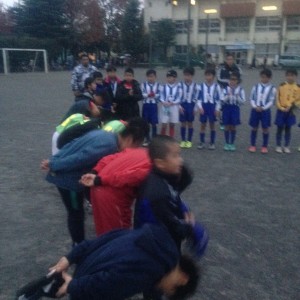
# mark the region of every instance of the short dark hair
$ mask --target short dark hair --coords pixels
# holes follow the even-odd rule
[[[173,138],[169,136],[163,135],[157,135],[157,136],[153,138],[149,145],[148,151],[149,149],[149,154],[151,161],[154,161],[156,159],[165,159],[168,154],[170,151],[169,145],[177,143],[177,141]]]
[[[241,77],[239,72],[232,72],[231,76],[230,74],[230,79],[235,78],[237,78],[239,84],[240,82],[241,84]]]
[[[85,52],[83,52],[79,54],[79,58],[82,59],[84,57],[85,57],[89,58],[88,54]]]
[[[96,70],[93,74],[93,77],[94,79],[99,78],[103,78],[103,74],[101,72],[97,71]]]
[[[184,286],[178,287],[176,290],[175,294],[168,299],[173,300],[182,300],[187,298],[194,294],[196,290],[201,276],[200,275],[200,269],[195,260],[190,257],[186,255],[182,255],[180,258],[179,265],[180,270],[184,273],[189,277],[188,283]]]
[[[206,69],[204,73],[206,75],[213,75],[215,77],[216,76],[216,72],[215,69],[214,69],[208,68],[210,69]]]
[[[287,69],[285,73],[285,75],[290,75],[288,74],[298,76],[298,71],[296,69],[290,68],[292,69]]]
[[[226,52],[226,58],[230,57],[234,58],[234,57],[233,53],[228,52],[227,54]]]
[[[111,65],[106,68],[106,72],[116,72],[117,71],[116,67],[115,67]]]
[[[271,78],[272,76],[272,71],[270,69],[266,68],[264,69],[260,72],[260,76],[264,75],[268,78]]]
[[[88,86],[92,84],[94,82],[94,78],[92,77],[87,77],[84,82],[84,88],[88,88]]]
[[[185,67],[183,71],[183,74],[186,74],[194,76],[195,75],[195,71],[194,67],[188,66],[190,67]]]
[[[157,74],[155,70],[153,69],[149,69],[148,71],[147,69],[146,76],[154,75],[155,77]]]
[[[133,142],[135,144],[141,144],[148,135],[149,133],[149,125],[143,118],[137,117],[129,120],[128,124],[125,129],[125,130],[120,133],[120,136],[124,138],[130,136],[132,136]]]
[[[131,68],[129,67],[125,69],[124,73],[129,73],[133,75],[134,75],[134,70]]]

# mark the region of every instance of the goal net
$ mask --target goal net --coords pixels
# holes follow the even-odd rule
[[[5,74],[16,72],[44,72],[48,73],[47,52],[45,49],[28,49],[6,48],[0,48],[1,59],[0,60],[0,71]]]

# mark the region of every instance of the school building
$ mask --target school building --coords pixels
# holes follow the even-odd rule
[[[172,48],[172,53],[187,53],[187,45],[190,44],[189,51],[197,53],[204,50],[216,57],[219,62],[223,61],[224,55],[228,52],[234,53],[237,63],[242,64],[251,64],[253,57],[260,61],[267,57],[269,64],[274,62],[279,55],[283,54],[300,55],[300,0],[251,0],[247,1],[239,0],[144,0],[144,7],[145,25],[149,30],[149,24],[164,18],[171,19],[174,21],[176,28],[176,45]],[[187,24],[190,24],[190,34],[187,33]]]

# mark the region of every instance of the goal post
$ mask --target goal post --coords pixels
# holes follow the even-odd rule
[[[30,53],[33,55],[28,62],[24,63],[23,70],[20,71],[34,72],[36,70],[37,66],[37,61],[39,57],[40,52],[43,59],[42,66],[44,70],[45,73],[49,73],[48,72],[47,51],[44,49],[32,49],[12,48],[0,48],[0,49],[2,53],[3,67],[3,71],[6,76],[10,73],[11,73],[10,62],[10,57],[9,53],[12,52],[19,52]]]

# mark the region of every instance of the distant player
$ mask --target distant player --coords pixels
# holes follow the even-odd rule
[[[223,121],[225,128],[224,134],[225,138],[225,142],[224,149],[226,151],[235,151],[236,149],[235,143],[236,133],[236,126],[241,124],[240,117],[240,105],[245,102],[246,98],[245,97],[245,93],[244,89],[240,85],[240,78],[239,74],[234,73],[230,75],[229,86],[224,89],[222,98],[223,108]]]
[[[180,148],[192,148],[193,128],[193,124],[195,112],[195,104],[197,99],[198,93],[198,86],[193,80],[194,74],[195,76],[195,71],[193,67],[187,67],[183,70],[184,80],[180,83],[182,91],[182,98],[180,106],[180,111],[181,133],[181,139]],[[188,134],[186,138],[186,132],[188,129]]]
[[[220,86],[215,82],[214,82],[216,74],[215,69],[209,69],[205,71],[205,81],[200,86],[200,90],[197,104],[200,112],[200,121],[201,125],[200,132],[200,144],[198,145],[198,149],[203,149],[205,146],[205,135],[206,125],[209,121],[210,131],[210,141],[208,149],[213,150],[215,149],[215,140],[216,136],[215,123],[219,114],[221,105],[220,104],[222,92]]]
[[[260,72],[260,82],[253,86],[250,97],[250,101],[252,108],[250,115],[249,125],[252,127],[250,142],[249,152],[256,152],[256,141],[258,128],[260,123],[262,128],[263,136],[263,144],[260,152],[264,154],[268,153],[269,129],[271,125],[271,108],[276,98],[276,88],[270,83],[272,76],[272,71],[269,69],[265,69]]]
[[[156,82],[156,71],[150,68],[146,73],[147,80],[141,84],[141,88],[143,97],[143,101],[142,116],[148,123],[151,127],[151,139],[157,135],[158,113],[158,102],[160,98],[160,84]],[[146,142],[144,145],[148,144],[150,140],[150,134],[146,137]]]
[[[163,85],[161,91],[160,100],[162,104],[161,111],[161,119],[162,123],[161,134],[166,136],[167,127],[169,123],[169,135],[174,138],[175,132],[175,126],[179,121],[179,106],[181,101],[182,95],[182,91],[180,85],[176,82],[177,78],[177,72],[174,70],[169,70],[166,75],[167,79],[167,83]]]
[[[276,153],[291,153],[289,146],[291,138],[291,128],[296,122],[296,118],[293,112],[293,106],[300,102],[300,87],[296,82],[298,74],[297,70],[293,69],[290,69],[285,72],[286,78],[286,82],[282,83],[278,88],[276,104],[277,106],[277,110],[275,124],[277,125],[276,142]],[[283,149],[281,144],[282,136],[283,131],[285,131],[285,141]]]

